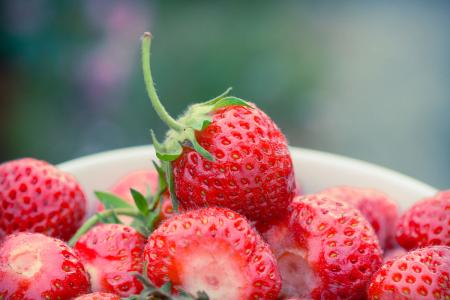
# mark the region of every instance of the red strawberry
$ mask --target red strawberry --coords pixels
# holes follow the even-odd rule
[[[261,238],[244,217],[228,209],[222,208],[204,208],[173,216],[152,233],[145,248],[144,257],[148,264],[148,277],[155,285],[161,286],[170,280],[175,290],[183,290],[194,294],[198,291],[205,291],[211,300],[226,299],[242,300],[251,299],[277,299],[278,294],[281,287],[281,282],[274,257],[268,246]]]
[[[412,299],[416,300],[435,299],[440,299],[445,300],[450,299],[450,247],[442,246],[431,246],[410,252],[398,258],[390,260],[383,265],[374,275],[370,284],[368,292],[368,298],[372,300],[405,300]]]
[[[126,200],[130,203],[134,204],[133,198],[130,192],[131,187],[144,195],[148,195],[148,193],[154,194],[157,192],[159,181],[159,174],[154,170],[139,170],[126,175],[117,182],[110,190],[114,194]],[[173,214],[173,208],[169,192],[165,191],[161,196],[162,205],[158,223],[174,215]],[[124,216],[120,216],[120,219],[127,224],[132,222],[132,218]],[[104,206],[100,202],[98,210],[103,212]]]
[[[0,237],[15,232],[24,231],[39,232],[51,236],[67,240],[72,236],[81,224],[85,215],[86,199],[79,184],[74,177],[59,170],[46,162],[30,158],[25,158],[4,163],[0,165]]]
[[[75,245],[74,249],[80,257],[90,275],[91,284],[93,292],[110,292],[125,297],[138,293],[142,290],[142,284],[129,272],[142,272],[143,267],[142,260],[142,255],[146,239],[133,228],[125,225],[117,224],[100,224],[93,228],[80,238]]]
[[[88,293],[90,289],[88,276],[83,266],[75,252],[63,242],[57,239],[36,233],[17,233],[8,236],[1,241],[0,248],[0,299],[24,299],[28,300],[41,299],[71,299],[82,294]]]
[[[167,182],[173,182],[175,195],[183,209],[192,209],[205,206],[218,206],[230,208],[244,215],[253,221],[264,222],[284,216],[288,206],[296,191],[293,166],[285,137],[273,121],[255,105],[240,99],[223,94],[208,102],[192,105],[183,116],[174,121],[162,106],[154,89],[149,66],[149,56],[150,34],[145,34],[143,38],[143,66],[149,96],[156,111],[171,129],[168,133],[166,141],[161,145],[154,139],[157,155],[166,169],[169,178]]]
[[[432,245],[445,245],[450,246],[450,190],[439,193],[433,197],[424,199],[416,203],[406,212],[402,215],[397,225],[396,236],[398,243],[407,250]]]
[[[363,215],[369,222],[371,224],[379,239],[380,245],[383,249],[393,248],[395,244],[394,228],[398,218],[398,212],[396,203],[391,200],[387,195],[380,191],[373,189],[344,186],[340,186],[338,187],[330,188],[323,191],[322,193],[326,195],[349,203],[361,211]]]
[[[172,163],[175,183],[175,191],[182,207],[191,208],[206,205],[227,207],[243,214],[252,220],[266,221],[277,218],[285,214],[288,205],[295,193],[295,183],[292,163],[285,138],[270,118],[256,107],[250,108],[242,106],[230,106],[213,111],[213,121],[209,126],[196,134],[199,143],[209,152],[213,154],[215,158],[214,162],[209,161],[191,148],[185,147],[179,158]]]
[[[78,297],[74,300],[119,300],[121,299],[118,295],[107,293],[96,292],[94,293],[86,294]]]
[[[365,296],[366,287],[371,276],[379,267],[382,261],[381,252],[376,235],[370,225],[357,209],[347,203],[318,194],[301,197],[296,197],[291,204],[287,222],[276,225],[264,234],[270,245],[274,248],[283,282],[282,294],[286,297],[302,297],[316,299],[361,299]]]

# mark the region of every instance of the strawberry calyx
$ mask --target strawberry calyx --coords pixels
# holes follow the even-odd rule
[[[149,193],[145,196],[131,187],[130,192],[134,201],[134,205],[122,198],[109,192],[96,191],[95,194],[101,203],[105,206],[106,210],[97,213],[85,221],[85,222],[69,240],[68,244],[73,247],[80,237],[83,235],[98,223],[110,223],[123,224],[117,216],[128,216],[134,218],[130,225],[143,235],[147,237],[151,234],[160,220],[160,216],[162,205],[161,196],[168,188],[165,178],[165,174],[161,167],[153,161],[154,166],[159,176],[157,192],[153,194]]]

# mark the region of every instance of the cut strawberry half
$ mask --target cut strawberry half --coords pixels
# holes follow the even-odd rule
[[[278,295],[281,285],[275,259],[268,246],[261,238],[244,217],[230,210],[222,208],[206,208],[180,214],[169,219],[153,232],[145,248],[144,257],[148,265],[148,277],[156,286],[161,286],[170,281],[173,285],[174,291],[186,291],[193,294],[199,291],[205,292],[211,300],[228,299],[240,300],[253,299],[276,299]]]

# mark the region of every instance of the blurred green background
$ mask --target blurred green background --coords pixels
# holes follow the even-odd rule
[[[173,115],[179,114],[190,102],[210,99],[232,85],[234,95],[254,102],[269,114],[285,132],[292,145],[333,152],[369,161],[403,172],[440,188],[450,188],[450,1],[138,1],[92,0],[70,1],[18,0],[1,2],[0,99],[0,161],[26,156],[31,156],[57,163],[80,156],[109,149],[150,143],[148,129],[153,128],[161,138],[166,129],[154,113],[145,93],[140,64],[140,34],[150,30],[153,34],[153,74],[162,100]]]

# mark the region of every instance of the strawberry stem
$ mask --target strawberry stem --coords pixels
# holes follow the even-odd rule
[[[142,37],[142,48],[141,46],[142,54],[142,64],[145,83],[148,95],[153,106],[158,115],[161,119],[164,122],[172,129],[176,131],[181,131],[187,127],[180,123],[170,116],[162,104],[157,94],[151,72],[150,63],[150,52],[152,35],[148,32],[145,32]]]
[[[134,217],[138,217],[142,214],[134,208],[117,208],[115,209],[111,209],[100,212],[96,214],[91,217],[82,225],[68,242],[69,246],[73,247],[80,237],[83,235],[99,222],[101,218],[105,218],[113,215],[114,213],[118,215],[122,215]]]

